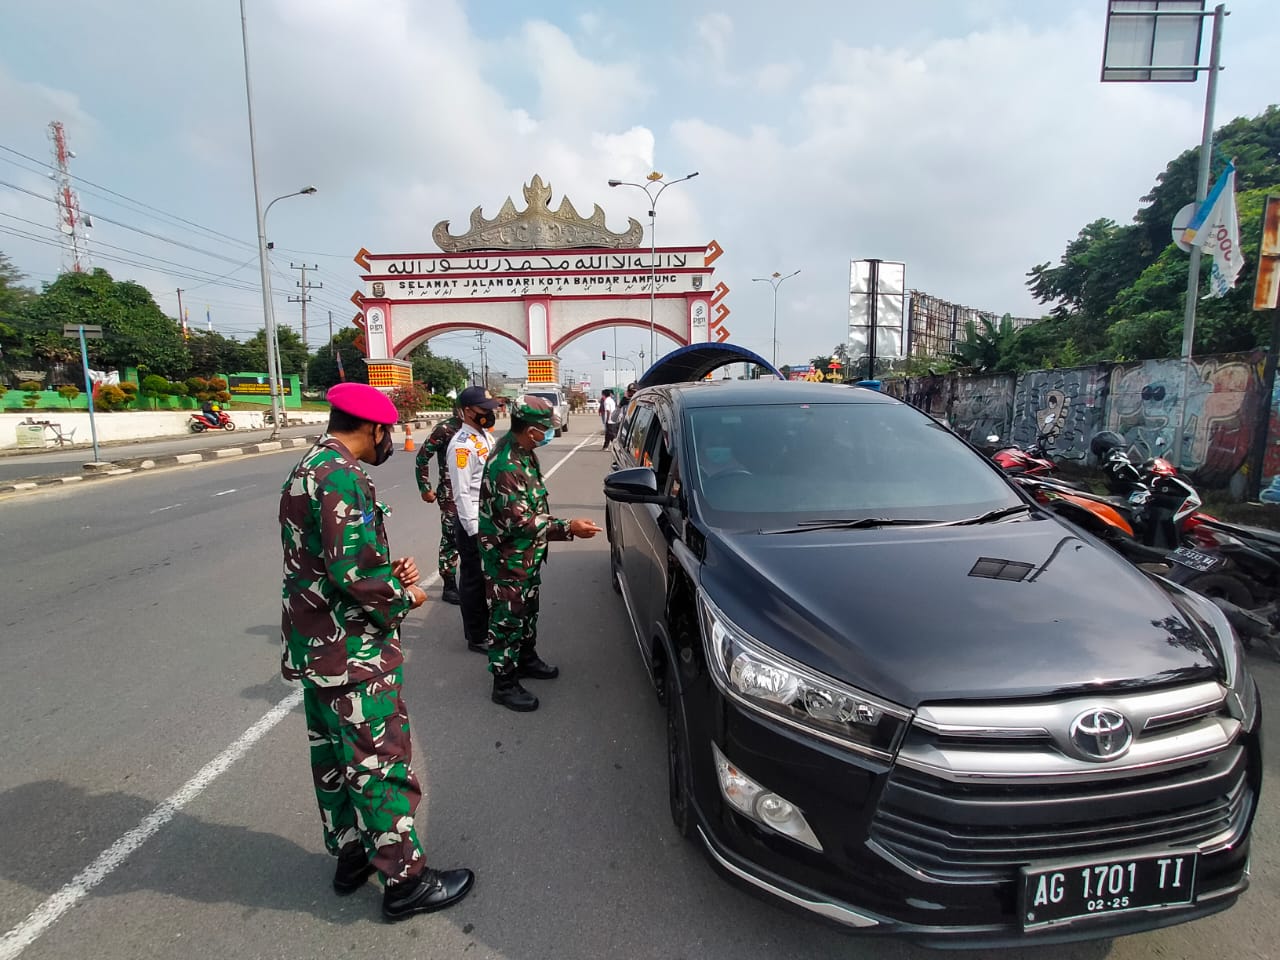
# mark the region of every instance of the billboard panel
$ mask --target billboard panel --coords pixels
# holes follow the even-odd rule
[[[868,259],[851,261],[849,310],[850,324],[850,356],[857,358],[873,355],[878,358],[902,358],[906,344],[905,263]]]

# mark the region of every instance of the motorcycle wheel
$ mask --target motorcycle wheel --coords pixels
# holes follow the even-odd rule
[[[201,424],[197,421],[192,421],[190,426],[193,433],[199,433],[204,432],[205,426]]]
[[[1236,606],[1247,609],[1253,606],[1253,597],[1248,587],[1236,578],[1226,574],[1214,573],[1206,573],[1181,583],[1185,588],[1211,599],[1216,598],[1222,599]]]
[[[236,426],[234,422],[229,420],[224,424],[222,428],[229,432],[236,430]]]

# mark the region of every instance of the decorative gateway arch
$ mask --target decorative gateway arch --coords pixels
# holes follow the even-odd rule
[[[448,220],[437,223],[432,236],[441,253],[372,253],[362,248],[355,258],[365,288],[351,297],[360,309],[353,322],[362,330],[357,342],[366,357],[370,384],[387,389],[412,382],[408,353],[434,336],[449,331],[482,330],[509,338],[526,351],[530,382],[560,382],[559,353],[570,342],[593,330],[618,325],[649,328],[652,289],[654,327],[681,345],[728,340],[726,284],[713,282],[713,263],[723,252],[718,244],[640,249],[644,227],[633,218],[625,232],[612,233],[598,204],[589,218],[580,216],[566,196],[555,211],[550,208],[551,188],[536,174],[523,190],[527,208],[518,212],[509,196],[493,220],[484,218],[479,206],[471,214],[469,232],[451,235]]]

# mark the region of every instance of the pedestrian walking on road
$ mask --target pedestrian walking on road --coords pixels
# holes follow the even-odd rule
[[[496,424],[496,409],[500,402],[482,387],[470,386],[457,397],[464,422],[447,447],[446,461],[457,514],[456,543],[459,559],[458,587],[465,640],[469,650],[482,653],[488,650],[488,609],[478,543],[478,510],[481,481],[485,464],[495,443],[491,430]]]
[[[416,458],[416,477],[422,500],[439,506],[441,532],[438,549],[438,571],[443,584],[442,600],[454,604],[460,603],[456,579],[458,556],[456,541],[457,515],[446,460],[449,443],[464,423],[456,403],[451,415],[436,425],[420,449]],[[435,489],[431,485],[431,460],[435,458],[439,478]]]
[[[383,916],[392,921],[445,908],[466,896],[475,881],[470,869],[437,870],[428,866],[413,821],[422,792],[413,769],[409,717],[401,696],[403,657],[398,627],[407,613],[427,600],[413,558],[391,559],[383,520],[389,509],[377,501],[373,484],[359,462],[380,465],[394,453],[392,427],[399,417],[388,397],[369,385],[347,382],[335,386],[326,394],[331,406],[328,430],[293,469],[282,489],[279,512],[284,556],[282,631],[282,676],[302,685],[314,783],[327,850],[339,859],[332,885],[340,895],[356,892],[376,870],[384,877]]]
[[[549,441],[558,425],[551,403],[539,397],[525,396],[514,405],[511,429],[497,444],[485,467],[479,505],[479,541],[490,605],[489,624],[489,668],[493,679],[492,700],[520,713],[537,709],[539,700],[519,683],[522,678],[555,679],[560,670],[541,659],[536,650],[536,628],[539,605],[540,569],[548,551],[548,542],[590,538],[603,529],[588,519],[563,520],[549,515],[548,495],[535,449]]]
[[[614,417],[617,409],[617,405],[614,399],[612,390],[606,388],[602,393],[602,402],[601,409],[602,425],[604,429],[604,440],[601,450],[607,449],[614,438],[617,429]]]

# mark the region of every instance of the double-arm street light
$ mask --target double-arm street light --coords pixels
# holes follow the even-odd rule
[[[775,370],[777,366],[777,289],[780,284],[801,272],[799,269],[783,277],[778,271],[773,272],[770,277],[758,278],[752,278],[754,282],[769,282],[773,289],[773,331],[771,360]]]
[[[271,318],[270,325],[275,357],[275,365],[270,375],[274,377],[277,388],[271,393],[283,392],[282,362],[278,336],[278,327],[274,322],[273,294],[270,290],[269,269],[267,273],[266,308]],[[263,213],[264,237],[267,217],[272,206],[280,200],[292,197],[315,194],[318,189],[314,186],[307,186],[297,191],[277,197],[269,203]],[[277,412],[273,401],[273,438],[278,430],[278,426],[287,421],[287,414],[284,413],[283,400],[281,400],[281,410]]]
[[[650,340],[650,357],[656,357],[655,325],[654,315],[656,292],[656,207],[658,199],[667,187],[689,180],[700,175],[696,171],[674,181],[664,181],[661,173],[654,171],[646,176],[647,184],[641,184],[613,179],[607,181],[610,187],[630,186],[643,190],[650,202],[649,216],[650,220],[651,254]],[[656,186],[656,193],[652,192]]]

